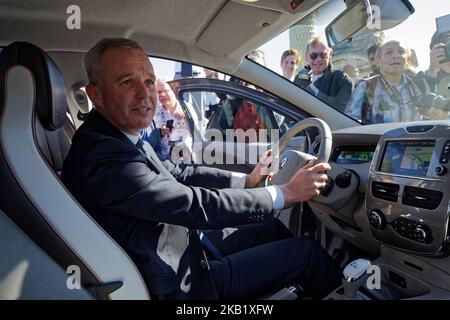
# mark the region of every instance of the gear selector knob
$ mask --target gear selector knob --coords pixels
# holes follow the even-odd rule
[[[353,299],[356,297],[356,293],[366,279],[367,271],[372,264],[371,260],[363,259],[358,259],[351,262],[344,268],[343,273],[343,281],[344,295],[345,299]]]

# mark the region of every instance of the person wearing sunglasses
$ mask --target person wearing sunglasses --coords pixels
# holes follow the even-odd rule
[[[341,71],[333,68],[331,63],[332,51],[320,38],[316,37],[307,42],[305,57],[308,64],[305,68],[308,69],[298,73],[294,81],[295,84],[305,89],[331,106],[339,111],[343,112],[352,93],[353,87],[353,83],[350,77]]]

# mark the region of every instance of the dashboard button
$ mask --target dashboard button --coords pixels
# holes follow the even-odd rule
[[[446,174],[447,172],[447,168],[443,166],[439,166],[435,168],[435,174],[439,176],[442,176]]]
[[[425,230],[420,226],[417,226],[414,231],[414,238],[418,241],[423,242],[427,238],[427,234]]]
[[[350,171],[346,170],[345,171],[337,176],[336,175],[335,181],[337,186],[340,188],[344,189],[349,187],[351,183],[352,175],[352,174]]]
[[[376,209],[373,209],[368,215],[368,217],[369,223],[372,228],[376,230],[382,230],[386,224],[384,216],[382,212]]]

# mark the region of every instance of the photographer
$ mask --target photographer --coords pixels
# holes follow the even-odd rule
[[[430,48],[430,65],[428,69],[424,74],[422,71],[421,75],[426,81],[430,91],[450,99],[450,93],[448,89],[448,85],[444,86],[442,81],[450,81],[450,31],[439,33],[436,31],[431,39]]]
[[[430,67],[424,72],[419,72],[417,76],[425,84],[424,89],[425,93],[420,100],[418,104],[419,111],[424,117],[424,119],[437,120],[448,119],[450,115],[450,91],[449,87],[450,83],[450,31],[439,33],[436,31],[431,39],[430,48]]]

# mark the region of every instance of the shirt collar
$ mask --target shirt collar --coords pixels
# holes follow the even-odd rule
[[[318,75],[311,74],[311,81],[314,82],[318,79],[322,77],[324,74],[325,73],[320,73],[322,74],[316,74]]]
[[[397,88],[402,88],[407,84],[407,80],[406,78],[407,76],[403,74],[401,79],[401,83],[398,85],[394,84],[386,78],[384,78],[388,83],[391,86]]]
[[[127,133],[121,130],[122,133],[135,145],[136,145],[140,138],[140,135],[135,135]]]
[[[176,105],[174,111],[175,112],[181,113],[184,114],[184,112],[178,100],[176,103]],[[172,116],[172,114],[161,105],[163,104],[160,104],[158,105],[162,113],[167,114],[167,115]]]

